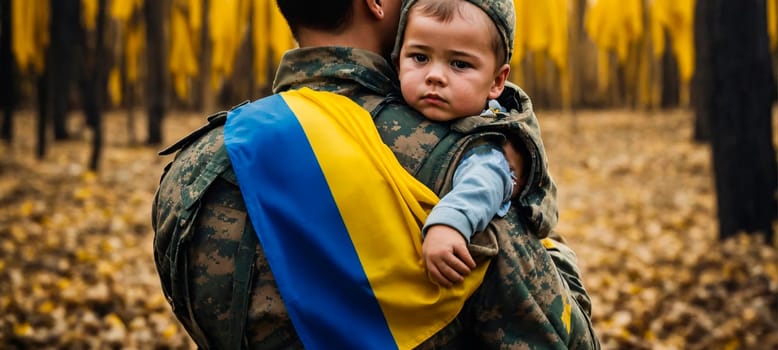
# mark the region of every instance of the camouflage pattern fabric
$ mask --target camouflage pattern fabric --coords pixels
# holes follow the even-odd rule
[[[169,152],[181,150],[165,171],[153,203],[152,222],[155,231],[154,252],[162,286],[174,313],[200,348],[303,349],[275,285],[272,274],[248,218],[238,186],[223,145],[223,130],[218,121],[224,118],[222,113],[209,125],[173,147]],[[537,176],[533,186],[522,195],[526,202],[518,202],[504,220],[495,220],[487,231],[474,237],[472,250],[483,257],[496,256],[482,286],[468,302],[458,318],[420,347],[424,349],[551,348],[598,348],[597,340],[591,328],[588,311],[589,299],[582,287],[572,251],[561,243],[542,240],[528,228],[544,226],[522,216],[525,211],[543,213],[535,216],[550,229],[557,218],[552,181],[540,181],[545,176]],[[458,148],[498,134],[488,130],[465,136],[445,125],[425,123],[419,115],[400,103],[398,85],[391,67],[382,57],[368,51],[332,47],[293,50],[285,55],[274,85],[275,92],[306,86],[347,95],[369,110],[377,111],[379,131],[405,167],[414,174],[422,172],[428,156],[441,148],[448,162],[455,161]],[[431,182],[440,189],[446,187],[440,171]],[[525,128],[537,129],[535,120]],[[547,174],[545,167],[531,171]],[[438,146],[438,140],[451,140]]]

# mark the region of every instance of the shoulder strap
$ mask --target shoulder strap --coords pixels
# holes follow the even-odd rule
[[[375,120],[382,110],[388,105],[392,103],[403,101],[402,98],[395,93],[390,93],[385,96],[381,100],[373,109],[369,111],[372,118]]]
[[[250,102],[249,101],[245,101],[240,104],[233,107],[228,111],[220,111],[207,117],[207,124],[204,125],[176,142],[172,145],[158,152],[159,156],[163,156],[172,154],[183,148],[195,140],[201,137],[208,132],[216,128],[225,124],[228,113],[229,112]]]

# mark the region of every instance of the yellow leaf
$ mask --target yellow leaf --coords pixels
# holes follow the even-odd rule
[[[74,198],[78,200],[84,200],[92,196],[90,189],[82,187],[77,189],[76,189],[73,194]]]
[[[96,257],[92,253],[82,249],[80,249],[76,251],[76,257],[78,261],[83,262],[90,262],[94,261]]]
[[[31,335],[33,330],[31,325],[28,323],[23,323],[19,324],[15,324],[14,327],[14,333],[16,336],[25,337]]]
[[[121,103],[122,97],[122,88],[121,73],[118,67],[113,67],[109,73],[108,86],[108,90],[112,106],[117,106]]]
[[[17,225],[12,225],[10,229],[12,237],[17,241],[21,242],[26,241],[27,235],[23,228],[21,226]],[[29,216],[29,213],[28,215],[25,216]]]
[[[163,331],[162,336],[166,339],[170,339],[173,337],[177,334],[177,327],[173,324],[171,324]]]
[[[735,350],[740,348],[740,343],[737,339],[733,339],[727,343],[724,348],[724,350]]]
[[[100,261],[97,265],[97,271],[98,275],[103,276],[110,276],[114,274],[115,270],[116,270],[112,264],[106,262]]]
[[[38,312],[42,314],[48,314],[52,312],[54,308],[54,304],[50,301],[45,301],[45,302],[41,304],[38,308]]]
[[[95,172],[91,171],[87,171],[82,174],[82,181],[87,182],[85,183],[90,183],[94,182],[97,178],[97,174]]]
[[[22,205],[20,209],[20,215],[24,217],[28,217],[32,214],[34,207],[33,203],[31,201],[27,200]]]
[[[57,283],[57,287],[61,290],[64,290],[69,288],[71,284],[71,282],[69,279],[65,278],[61,278]]]
[[[113,327],[117,327],[124,328],[125,326],[124,322],[122,321],[120,317],[113,313],[107,315],[105,319],[106,323]]]

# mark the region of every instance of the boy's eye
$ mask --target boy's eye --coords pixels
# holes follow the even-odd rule
[[[418,63],[423,63],[427,62],[428,59],[426,55],[420,54],[412,54],[411,56],[414,61]]]
[[[453,61],[451,63],[452,66],[458,69],[466,69],[472,67],[469,63],[463,61],[457,60]]]

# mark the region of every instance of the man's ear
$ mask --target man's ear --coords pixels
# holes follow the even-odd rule
[[[504,65],[500,67],[496,74],[492,85],[489,92],[489,98],[494,99],[498,98],[502,93],[510,71],[510,67],[508,64],[504,64]]]
[[[364,0],[366,1],[366,5],[369,11],[378,19],[383,19],[384,15],[384,11],[383,4],[382,0]]]

